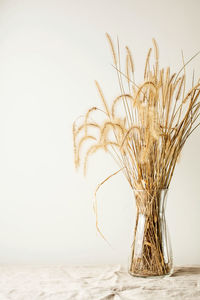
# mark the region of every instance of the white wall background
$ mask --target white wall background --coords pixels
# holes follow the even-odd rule
[[[97,184],[117,168],[113,162],[103,154],[98,154],[91,159],[88,177],[84,179],[81,172],[75,172],[73,164],[73,153],[71,128],[73,120],[92,106],[99,105],[100,101],[94,83],[94,79],[99,80],[107,97],[112,100],[116,93],[117,84],[115,74],[111,66],[111,56],[104,33],[109,32],[114,39],[118,35],[123,46],[129,45],[134,55],[136,67],[136,79],[140,76],[147,50],[151,45],[151,40],[154,36],[159,43],[162,66],[173,65],[175,70],[181,67],[181,48],[187,60],[200,49],[199,19],[200,1],[196,0],[157,1],[117,0],[73,0],[0,0],[0,263],[62,263],[71,264],[126,263],[130,250],[134,220],[134,199],[127,183],[121,175],[116,175],[98,194],[100,225],[104,233],[112,245],[112,249],[97,235],[92,207],[93,192]],[[200,264],[200,167],[200,129],[190,139],[183,152],[182,159],[175,172],[168,197],[167,218],[171,234],[175,264]],[[200,56],[188,67],[189,75],[194,67],[198,76],[200,67]]]

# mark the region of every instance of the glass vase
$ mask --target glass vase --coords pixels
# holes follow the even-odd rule
[[[134,276],[148,277],[155,276],[170,276],[173,271],[173,265],[172,252],[169,234],[166,223],[165,216],[165,209],[168,189],[161,189],[156,191],[140,190],[134,190],[134,194],[136,203],[136,222],[134,230],[134,235],[131,255],[129,263],[129,273]]]

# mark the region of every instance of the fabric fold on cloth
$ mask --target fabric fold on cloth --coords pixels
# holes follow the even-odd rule
[[[200,299],[200,266],[188,266],[175,268],[173,276],[162,278],[147,278],[133,277],[127,273],[127,269],[123,266],[117,265],[95,266],[75,266],[53,265],[0,265],[0,300],[92,300],[153,300],[172,299],[181,300],[185,299],[189,300],[196,299]]]

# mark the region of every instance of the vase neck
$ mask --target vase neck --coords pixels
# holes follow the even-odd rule
[[[134,195],[136,203],[136,205],[138,213],[141,213],[147,215],[155,214],[155,213],[160,215],[164,214],[166,205],[167,194],[168,190],[166,189],[161,189],[159,190],[150,192],[146,190],[134,190]]]

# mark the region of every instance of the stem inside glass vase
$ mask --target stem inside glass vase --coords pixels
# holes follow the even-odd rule
[[[131,275],[144,277],[151,276],[168,276],[172,274],[172,254],[170,241],[165,218],[165,212],[167,189],[160,189],[156,191],[140,190],[134,190],[137,211],[136,214],[136,222],[134,232],[134,237],[129,268],[129,272]]]

